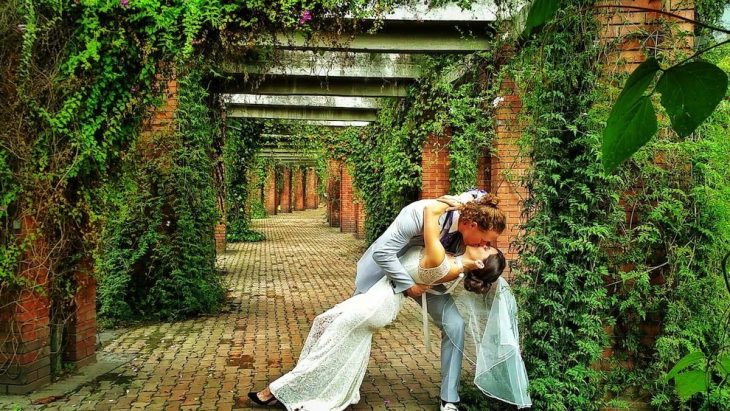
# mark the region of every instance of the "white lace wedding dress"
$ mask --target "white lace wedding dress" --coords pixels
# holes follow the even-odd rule
[[[270,384],[271,392],[289,410],[312,411],[341,410],[360,400],[359,389],[364,377],[369,359],[373,333],[394,321],[403,303],[404,294],[395,294],[388,278],[384,277],[365,293],[353,296],[316,317],[295,368],[290,372]],[[432,284],[448,273],[449,265],[447,258],[439,267],[427,269],[420,268],[421,247],[412,247],[399,259],[406,270],[414,278],[415,283]]]

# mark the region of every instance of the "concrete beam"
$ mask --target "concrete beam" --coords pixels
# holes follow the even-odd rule
[[[231,93],[240,93],[278,95],[316,95],[362,97],[401,97],[406,96],[410,81],[406,80],[389,81],[382,79],[360,78],[356,79],[350,78],[333,77],[325,79],[319,79],[314,77],[276,76],[267,76],[263,77],[251,76],[247,79],[242,76],[234,76],[230,79],[217,82],[213,86],[215,91]]]
[[[311,121],[304,121],[305,124],[316,126],[330,127],[334,128],[351,127],[366,127],[372,123],[369,121],[348,121],[330,120],[326,120],[320,121],[315,120]]]
[[[410,22],[409,26],[392,29],[387,28],[374,33],[341,34],[324,32],[314,33],[309,33],[298,31],[287,33],[279,33],[267,39],[260,40],[258,44],[264,46],[273,46],[280,49],[305,50],[320,50],[362,52],[397,53],[470,53],[487,49],[493,34],[483,30],[478,30],[473,32],[463,31],[455,26],[448,26],[432,27],[414,22]]]
[[[370,109],[375,110],[381,107],[383,103],[380,98],[352,97],[330,96],[318,96],[314,95],[304,96],[268,95],[244,94],[224,94],[220,96],[226,107],[247,106],[275,106],[304,107],[341,108],[364,109]]]
[[[380,53],[352,53],[335,51],[315,52],[308,50],[281,50],[264,60],[256,62],[247,61],[244,57],[228,56],[221,64],[221,70],[228,73],[288,76],[308,76],[325,78],[330,77],[363,78],[396,79],[414,79],[419,77],[420,71],[418,62],[421,56],[414,54]]]
[[[301,120],[328,121],[359,121],[361,122],[372,121],[376,119],[376,110],[345,109],[323,108],[289,107],[268,107],[246,106],[234,106],[227,109],[227,117],[236,118],[259,118],[278,119]]]
[[[497,20],[499,9],[494,0],[475,0],[471,5],[470,10],[464,10],[457,4],[451,3],[443,5],[439,7],[429,7],[428,2],[421,1],[395,7],[381,17],[385,21],[415,21],[438,22],[493,22]]]

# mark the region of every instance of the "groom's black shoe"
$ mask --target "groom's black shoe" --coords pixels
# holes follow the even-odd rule
[[[249,392],[248,395],[249,399],[256,404],[263,406],[273,406],[278,404],[278,400],[272,395],[269,399],[265,401],[260,399],[258,396],[258,392]]]

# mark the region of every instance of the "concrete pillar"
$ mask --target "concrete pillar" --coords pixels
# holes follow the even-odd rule
[[[279,208],[280,212],[285,213],[292,213],[292,203],[291,199],[292,193],[292,178],[291,169],[288,167],[284,167],[281,174],[282,182],[280,195]]]
[[[422,166],[422,186],[420,198],[422,199],[439,197],[448,193],[450,188],[449,176],[450,164],[448,146],[450,139],[450,131],[446,137],[442,137],[434,135],[429,135],[424,145],[421,164]]]

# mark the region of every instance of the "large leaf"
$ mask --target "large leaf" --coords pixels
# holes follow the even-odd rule
[[[690,366],[701,363],[705,361],[705,354],[701,351],[693,351],[686,355],[681,359],[677,363],[668,373],[665,378],[667,381],[673,378],[680,372]]]
[[[728,82],[727,75],[719,68],[713,64],[705,62],[693,62],[670,68],[663,73],[657,85],[657,91],[662,94],[661,102],[669,115],[673,128],[681,137],[685,137],[693,132],[714,110],[726,94]]]
[[[629,77],[626,82],[623,89],[620,94],[612,109],[611,116],[618,111],[624,112],[630,110],[633,105],[644,93],[654,78],[660,67],[656,59],[651,57],[636,68]]]
[[[603,148],[603,164],[607,172],[611,172],[616,166],[629,157],[647,142],[656,131],[656,119],[651,102],[645,103],[640,101],[646,90],[653,80],[660,68],[655,58],[649,58],[634,70],[626,82],[623,89],[613,107],[607,121],[607,126],[604,131]],[[629,126],[629,122],[637,115],[647,115],[647,113],[637,113],[636,109],[642,104],[647,108],[651,107],[651,116],[655,118],[649,121],[648,116],[642,119],[649,122],[641,122],[642,118],[638,118],[635,126]]]
[[[535,28],[542,25],[552,18],[555,13],[559,8],[560,0],[534,0],[530,7],[523,32],[522,36],[529,36]]]
[[[682,400],[686,400],[695,394],[707,390],[707,377],[705,371],[697,370],[693,370],[679,374],[675,378],[675,385],[677,392]]]
[[[620,164],[648,142],[657,130],[657,120],[651,100],[648,96],[644,96],[626,110],[616,113],[612,111],[603,134],[602,153],[602,160],[605,171],[609,174]]]

